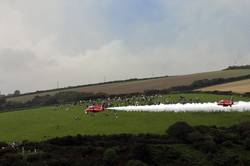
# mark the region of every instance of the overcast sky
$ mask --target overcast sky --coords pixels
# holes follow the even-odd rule
[[[22,92],[27,92],[57,87],[57,80],[61,87],[91,83],[103,82],[105,77],[107,81],[134,78],[192,73],[221,69],[229,65],[250,64],[250,0],[245,0],[0,0],[0,91],[6,94],[18,89]]]

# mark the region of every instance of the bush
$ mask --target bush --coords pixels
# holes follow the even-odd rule
[[[130,158],[133,159],[142,161],[146,163],[151,163],[152,159],[152,155],[149,145],[143,144],[136,144],[133,148],[131,154],[130,153]]]
[[[147,164],[139,160],[129,160],[126,165],[127,166],[147,166]]]
[[[19,162],[23,161],[23,159],[22,155],[14,153],[9,153],[5,154],[2,158],[5,160],[3,160],[5,164],[6,163],[8,165],[16,165],[17,162]]]
[[[241,137],[246,138],[250,138],[250,121],[248,121],[240,123],[238,127],[239,127],[238,130],[240,134]]]
[[[104,153],[103,158],[104,162],[109,165],[115,165],[115,164],[117,161],[119,157],[115,149],[111,148],[107,149],[106,149]]]
[[[187,140],[187,138],[188,134],[194,131],[194,128],[193,128],[188,124],[185,122],[178,122],[174,124],[169,127],[166,132],[167,132],[168,136],[170,137],[177,138],[183,140]]]
[[[217,146],[213,140],[207,140],[203,141],[199,141],[194,143],[194,147],[202,151],[202,152],[209,153],[213,153],[217,151],[218,150]]]
[[[213,163],[213,165],[218,166],[231,166],[240,165],[240,159],[238,155],[228,155],[221,153],[218,153],[214,154],[211,158],[211,159]]]
[[[250,150],[250,138],[248,138],[246,139],[244,144],[246,149],[249,150]]]
[[[198,131],[194,131],[190,133],[188,133],[187,140],[192,143],[193,143],[204,140],[204,135],[202,134]]]
[[[38,162],[49,157],[48,155],[43,152],[37,152],[39,153],[34,153],[27,155],[27,160],[26,158],[27,161],[32,163],[33,162]]]
[[[228,140],[224,142],[223,141],[222,145],[228,148],[234,147],[233,146],[233,145],[232,141]]]
[[[181,158],[182,156],[182,155],[175,147],[171,147],[164,145],[161,145],[157,146],[152,146],[152,157],[153,159],[151,165],[165,165],[167,163],[171,163]]]

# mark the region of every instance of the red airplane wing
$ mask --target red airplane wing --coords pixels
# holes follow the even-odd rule
[[[92,105],[88,107],[85,111],[87,113],[92,112],[97,113],[95,112],[100,112],[105,111],[105,106],[102,104],[94,104],[96,105]]]

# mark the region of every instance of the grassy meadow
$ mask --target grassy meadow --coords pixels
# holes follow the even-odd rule
[[[170,125],[178,121],[185,121],[193,125],[206,125],[229,126],[243,121],[250,120],[250,112],[215,112],[207,113],[203,112],[185,113],[161,112],[156,113],[148,112],[118,112],[118,118],[117,120],[112,112],[107,112],[90,115],[86,115],[80,106],[63,106],[59,107],[45,107],[34,109],[0,113],[0,140],[9,142],[26,140],[35,141],[43,140],[55,137],[59,137],[69,135],[75,135],[79,134],[86,135],[109,134],[129,133],[133,133],[137,134],[142,133],[152,133],[163,134]],[[154,101],[168,100],[174,102],[178,101],[179,96],[183,96],[187,98],[191,98],[198,97],[202,102],[215,101],[225,98],[229,98],[231,96],[226,96],[207,94],[173,94],[154,98]],[[241,100],[250,101],[249,98],[239,97],[241,96],[234,96],[235,100]]]

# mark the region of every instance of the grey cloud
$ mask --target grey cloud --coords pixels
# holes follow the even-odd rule
[[[27,70],[32,66],[32,64],[36,59],[36,58],[32,52],[28,50],[13,49],[9,49],[5,48],[7,49],[1,49],[0,52],[0,70],[8,72],[11,72],[7,74],[10,74],[14,72],[19,72]]]
[[[56,81],[60,81],[61,86],[65,86],[103,81],[105,75],[107,80],[122,79],[134,77],[146,77],[154,75],[165,75],[182,74],[219,69],[234,64],[245,64],[250,62],[250,22],[249,1],[245,0],[176,0],[157,0],[158,8],[151,11],[138,11],[132,8],[134,0],[121,0],[116,2],[122,10],[115,9],[114,0],[74,0],[70,1],[64,0],[25,0],[21,1],[15,0],[2,0],[0,4],[0,17],[9,19],[0,19],[0,83],[4,83],[0,90],[7,93],[19,88],[23,92],[52,88],[56,87]],[[123,20],[127,15],[121,12],[129,12],[129,17],[135,21]],[[150,6],[144,9],[151,10]],[[123,5],[127,6],[123,10]]]

